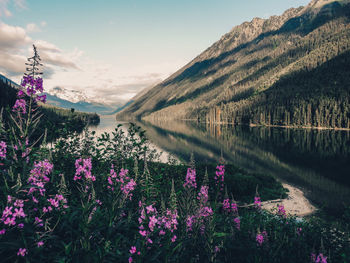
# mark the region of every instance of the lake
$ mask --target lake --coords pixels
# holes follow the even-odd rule
[[[341,213],[345,204],[350,207],[350,131],[335,130],[298,129],[270,127],[258,127],[204,124],[188,121],[172,121],[155,123],[137,122],[146,132],[147,136],[157,149],[171,154],[183,161],[188,162],[192,151],[196,161],[218,162],[222,152],[225,161],[252,172],[270,174],[282,181],[293,185],[303,190],[309,200],[319,206],[323,207],[331,213]],[[120,123],[127,129],[128,123],[115,121],[114,116],[101,116],[101,121],[99,126],[92,128],[99,134],[105,131],[110,132]],[[162,161],[167,159],[164,155]]]

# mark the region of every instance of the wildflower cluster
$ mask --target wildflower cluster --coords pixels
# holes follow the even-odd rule
[[[256,238],[257,246],[262,246],[265,241],[266,243],[267,239],[267,233],[268,232],[264,231],[260,233],[259,232],[257,233]]]
[[[19,91],[17,95],[20,98],[26,95],[25,94],[25,93],[29,96],[34,98],[37,102],[39,101],[45,103],[46,101],[46,95],[40,95],[38,94],[43,92],[43,79],[40,77],[34,78],[34,77],[30,75],[25,75],[22,80],[21,85],[25,90],[25,92],[22,90]]]
[[[230,201],[231,200],[227,198],[223,200],[223,209],[227,214],[231,214],[235,216],[235,218],[233,220],[235,224],[235,226],[239,231],[240,229],[240,219],[238,215],[238,209],[237,204],[234,200]]]
[[[196,177],[196,173],[195,169],[189,168],[188,167],[187,172],[185,182],[183,186],[186,188],[197,188]]]
[[[95,176],[92,175],[91,171],[92,167],[91,158],[84,159],[80,158],[76,160],[75,163],[76,172],[74,177],[74,181],[79,180],[81,180],[83,175],[86,177],[84,178],[88,180],[95,181],[96,180]]]
[[[254,199],[254,206],[258,209],[260,209],[262,205],[261,200],[259,196],[255,196]]]
[[[277,209],[277,214],[282,217],[285,218],[287,217],[285,209],[283,205],[278,205],[277,207],[278,211]]]
[[[204,234],[205,229],[205,225],[207,221],[208,218],[213,215],[213,211],[211,207],[209,206],[208,201],[209,197],[208,196],[208,191],[209,187],[207,186],[201,186],[201,188],[199,192],[197,197],[198,203],[198,209],[194,215],[188,215],[186,218],[186,231],[188,232],[193,230],[193,225],[195,224],[199,227],[201,234]]]
[[[317,255],[317,256],[316,258],[316,254],[312,253],[311,256],[311,261],[317,263],[327,263],[327,257],[325,256],[321,253]]]
[[[178,222],[178,215],[176,210],[173,211],[167,208],[163,215],[159,214],[156,208],[152,205],[144,207],[140,201],[140,217],[138,218],[139,226],[139,234],[144,237],[147,245],[153,244],[154,238],[157,238],[157,233],[160,247],[162,244],[160,243],[163,238],[161,237],[165,237],[167,233],[171,238],[171,242],[173,243],[176,241],[177,237],[174,232],[177,230]]]
[[[115,185],[118,184],[120,185],[120,189],[126,199],[128,196],[131,201],[133,194],[131,193],[135,190],[136,184],[136,182],[129,176],[128,175],[128,169],[121,169],[118,176],[114,169],[114,168],[113,164],[110,170],[110,176],[108,176],[108,184],[107,188],[112,190],[113,192],[115,189]]]
[[[224,189],[224,182],[225,166],[223,165],[219,165],[216,167],[217,169],[216,173],[215,178],[214,176],[216,186],[219,187],[220,191],[223,191]]]
[[[9,228],[13,227],[17,225],[18,228],[23,228],[24,225],[22,220],[21,223],[17,222],[21,219],[25,219],[27,215],[24,212],[24,201],[19,199],[15,200],[12,196],[8,196],[8,203],[4,210],[3,211],[2,216],[0,220],[3,224]],[[2,230],[3,234],[7,231],[4,229]]]

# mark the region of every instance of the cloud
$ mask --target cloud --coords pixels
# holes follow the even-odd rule
[[[14,5],[17,10],[24,9],[26,8],[26,1],[24,0],[0,0],[0,17],[2,16],[9,17],[13,15],[9,9],[9,5],[12,4]]]
[[[23,28],[15,26],[11,26],[0,22],[0,50],[2,50],[7,49],[5,50],[13,49],[17,49],[22,46],[27,45],[31,42],[31,37],[27,36],[26,32]]]
[[[26,31],[29,33],[35,32],[39,32],[42,30],[34,23],[30,23],[26,25]]]
[[[21,76],[25,71],[25,66],[26,58],[32,55],[32,44],[34,43],[37,47],[39,54],[44,62],[45,66],[43,69],[46,78],[51,78],[57,70],[80,69],[74,61],[82,55],[82,52],[76,49],[70,52],[65,52],[53,44],[43,40],[33,40],[28,34],[28,32],[34,32],[38,27],[34,24],[28,24],[26,29],[16,26],[9,25],[2,22],[0,22],[0,70],[10,76]],[[4,2],[4,0],[0,0],[0,1]]]
[[[2,62],[0,66],[0,70],[7,74],[4,75],[13,76],[17,76],[23,74],[25,71],[25,65],[26,59],[24,56],[16,55],[11,55],[7,53],[3,52],[0,52],[0,61]]]

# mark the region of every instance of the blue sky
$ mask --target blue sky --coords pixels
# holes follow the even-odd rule
[[[142,89],[164,79],[198,55],[235,26],[256,17],[266,18],[272,15],[278,15],[289,8],[308,4],[307,0],[251,0],[247,1],[227,0],[129,0],[122,1],[114,0],[62,0],[58,1],[42,0],[0,0],[0,59],[8,59],[13,55],[17,55],[12,61],[19,62],[30,54],[30,45],[35,42],[43,56],[44,63],[46,68],[45,87],[49,90],[56,86],[83,92],[89,97],[108,96],[110,104],[118,100],[126,100]],[[20,66],[2,64],[0,68],[0,72],[12,76],[15,80],[20,78]]]

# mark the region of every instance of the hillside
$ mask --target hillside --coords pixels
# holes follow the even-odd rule
[[[64,129],[68,131],[74,131],[81,132],[86,125],[91,124],[98,124],[100,121],[100,117],[96,113],[92,113],[78,112],[77,111],[71,112],[71,110],[65,109],[48,104],[44,104],[40,103],[40,111],[42,115],[40,124],[38,125],[35,136],[39,137],[47,128],[47,139],[50,141],[60,136],[60,134]],[[17,97],[17,93],[20,86],[14,82],[2,75],[0,75],[0,113],[3,109],[3,119],[6,124],[10,118],[8,113],[11,112],[11,108],[15,103]]]
[[[281,16],[273,16],[268,19],[255,18],[251,21],[237,26],[188,64],[168,78],[138,98],[116,116],[120,119],[170,120],[175,119],[193,119],[209,122],[299,126],[337,127],[350,128],[350,1],[313,0],[305,7],[287,9]]]

